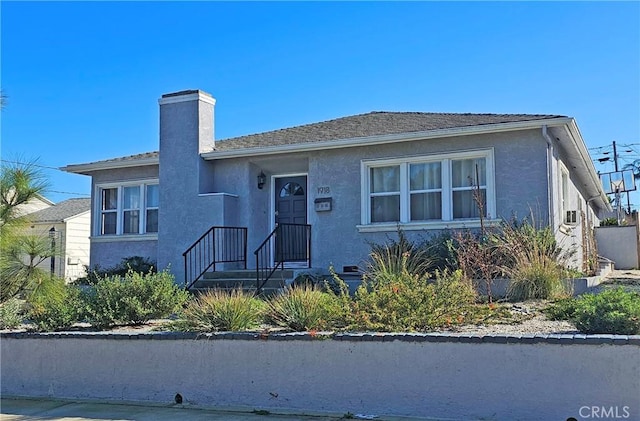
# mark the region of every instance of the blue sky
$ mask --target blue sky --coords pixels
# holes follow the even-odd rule
[[[640,2],[496,2],[355,2],[339,3],[259,2],[237,3],[213,2],[1,2],[1,83],[9,102],[1,114],[2,160],[37,160],[40,165],[54,167],[158,150],[158,98],[165,93],[186,89],[204,89],[216,98],[216,139],[221,139],[372,111],[405,111],[560,114],[575,117],[589,149],[595,160],[611,149],[612,140],[620,145],[621,165],[640,156]],[[48,197],[56,201],[77,196],[60,192],[90,194],[90,178],[44,169],[52,184]],[[613,171],[613,163],[595,164],[598,171]],[[630,197],[636,206],[640,205],[640,194]]]

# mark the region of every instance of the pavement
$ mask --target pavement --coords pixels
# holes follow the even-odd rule
[[[0,421],[9,421],[43,420],[50,421],[171,421],[175,420],[186,421],[275,421],[335,421],[345,419],[372,419],[378,421],[399,421],[418,420],[418,418],[377,416],[373,417],[367,414],[345,414],[341,416],[292,414],[294,413],[277,414],[266,411],[229,411],[179,405],[166,406],[149,404],[117,403],[90,401],[57,400],[49,399],[24,399],[2,398],[0,402]]]

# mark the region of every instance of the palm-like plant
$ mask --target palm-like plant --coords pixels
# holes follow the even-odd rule
[[[32,164],[18,164],[12,165],[3,163],[0,172],[0,247],[2,251],[0,255],[0,303],[18,295],[24,291],[35,292],[46,288],[46,284],[50,277],[47,272],[37,267],[43,260],[51,256],[54,251],[50,248],[46,237],[26,234],[26,228],[29,221],[21,209],[24,205],[40,196],[48,185],[47,181],[38,169]]]

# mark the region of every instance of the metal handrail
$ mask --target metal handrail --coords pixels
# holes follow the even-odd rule
[[[284,269],[284,263],[290,261],[306,261],[308,269],[311,267],[311,225],[307,224],[279,224],[265,239],[254,252],[256,259],[256,287],[258,295],[266,283],[273,275],[278,268]],[[279,243],[275,243],[278,236],[280,239]],[[273,260],[273,266],[270,265]]]
[[[197,240],[183,253],[184,263],[184,281],[185,289],[190,289],[210,269],[216,270],[216,264],[221,263],[231,263],[238,262],[243,263],[243,269],[247,268],[247,227],[236,227],[214,226],[207,231]]]

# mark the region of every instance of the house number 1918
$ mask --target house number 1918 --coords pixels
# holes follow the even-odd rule
[[[322,186],[317,188],[317,194],[329,194],[330,192],[330,187],[328,186]]]

